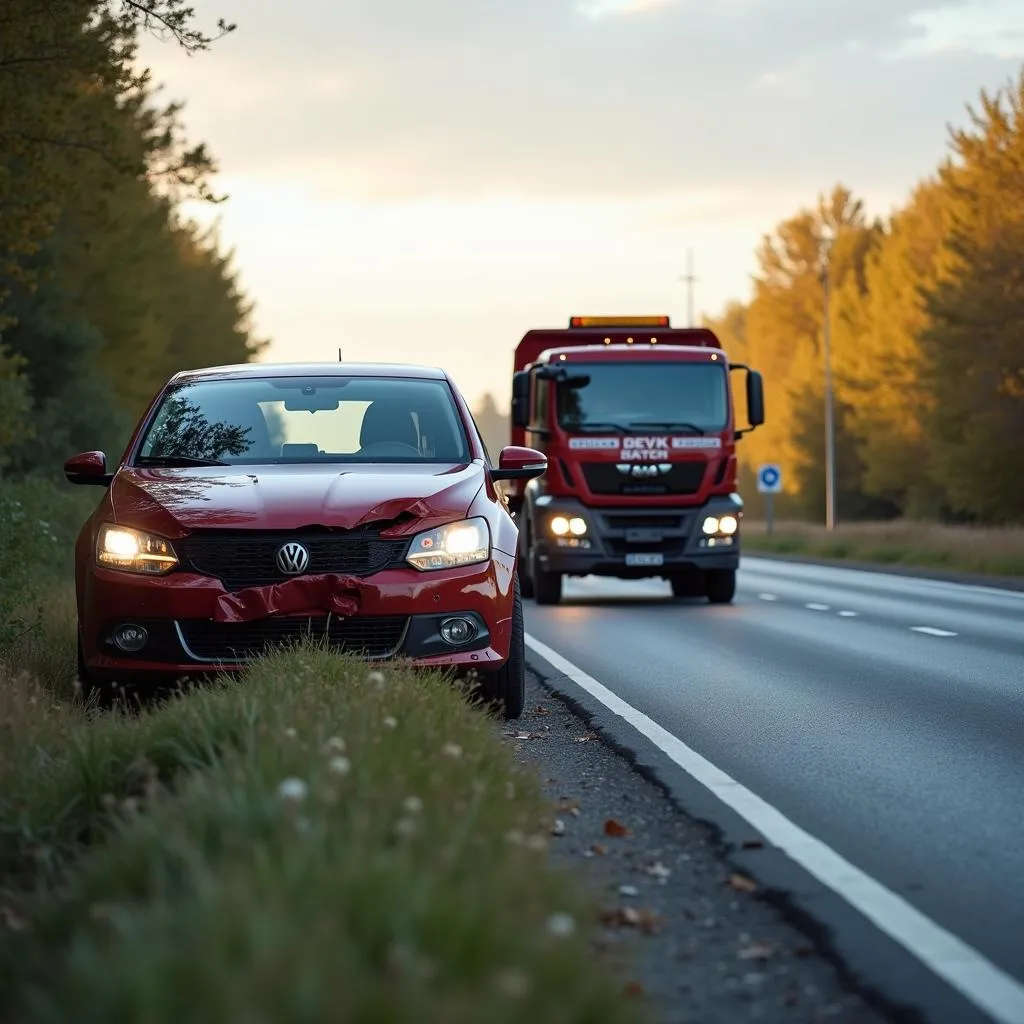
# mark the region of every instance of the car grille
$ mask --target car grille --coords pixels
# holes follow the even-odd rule
[[[187,620],[178,622],[178,626],[185,645],[192,656],[199,660],[229,662],[243,661],[278,648],[307,639],[326,644],[331,650],[369,659],[383,659],[394,655],[403,641],[408,622],[408,617],[354,617],[346,619],[325,617],[273,617],[242,623],[219,623],[206,620]]]
[[[652,476],[637,477],[621,472],[615,462],[598,462],[582,463],[581,467],[589,490],[594,494],[641,495],[695,494],[699,491],[706,472],[708,463],[702,459],[671,463],[670,471]],[[633,463],[632,465],[655,465],[647,463]]]
[[[331,573],[365,577],[386,569],[403,566],[408,543],[406,539],[390,540],[360,533],[354,535],[336,534],[233,534],[213,532],[194,534],[175,544],[182,556],[183,567],[201,574],[219,578],[229,591],[277,583],[294,577],[281,572],[276,563],[276,554],[283,543],[301,542],[309,552],[308,575]]]

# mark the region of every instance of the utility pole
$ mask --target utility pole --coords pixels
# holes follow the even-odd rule
[[[834,399],[831,358],[831,322],[830,313],[831,273],[830,263],[831,249],[831,240],[827,237],[823,240],[822,251],[821,276],[823,295],[823,348],[825,404],[826,488],[826,528],[829,532],[835,529],[837,518],[837,490],[835,446]]]
[[[687,273],[679,279],[687,284],[688,304],[688,322],[687,326],[691,327],[695,326],[694,289],[694,285],[697,280],[694,271],[693,248],[687,249]]]

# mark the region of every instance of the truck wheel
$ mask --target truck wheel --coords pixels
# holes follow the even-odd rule
[[[524,626],[519,577],[517,573],[514,583],[514,597],[509,656],[502,668],[484,677],[483,688],[485,699],[495,705],[500,705],[505,719],[510,720],[518,719],[521,715],[525,704],[525,659]]]
[[[736,570],[731,569],[727,570],[708,570],[707,575],[707,595],[711,604],[727,604],[733,601],[736,588]]]
[[[534,598],[538,605],[554,605],[560,602],[562,594],[562,574],[542,570],[537,563],[536,554],[532,554],[531,563]]]
[[[669,578],[674,598],[689,598],[705,596],[705,589],[701,585],[702,581],[698,573],[689,573],[673,576]]]

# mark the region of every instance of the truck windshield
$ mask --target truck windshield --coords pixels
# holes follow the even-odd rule
[[[606,362],[596,363],[572,363],[571,373],[589,376],[589,382],[582,387],[572,388],[556,384],[559,426],[568,431],[589,431],[598,427],[633,432],[642,431],[646,423],[659,432],[677,430],[681,433],[720,431],[728,425],[728,398],[725,368],[719,363],[685,362],[652,362],[641,363]]]

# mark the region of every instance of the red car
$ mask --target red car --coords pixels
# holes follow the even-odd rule
[[[538,477],[546,471],[546,456],[528,448],[506,447],[493,468],[466,402],[444,370],[420,367],[334,363],[230,366],[178,373],[163,387],[140,422],[117,469],[110,471],[102,451],[76,455],[64,465],[70,483],[102,485],[107,492],[79,535],[75,552],[80,676],[85,690],[102,690],[114,683],[143,686],[240,668],[254,655],[307,634],[371,662],[395,659],[416,665],[478,671],[484,696],[503,706],[505,717],[518,718],[524,701],[524,635],[517,569],[517,529],[498,481]]]

